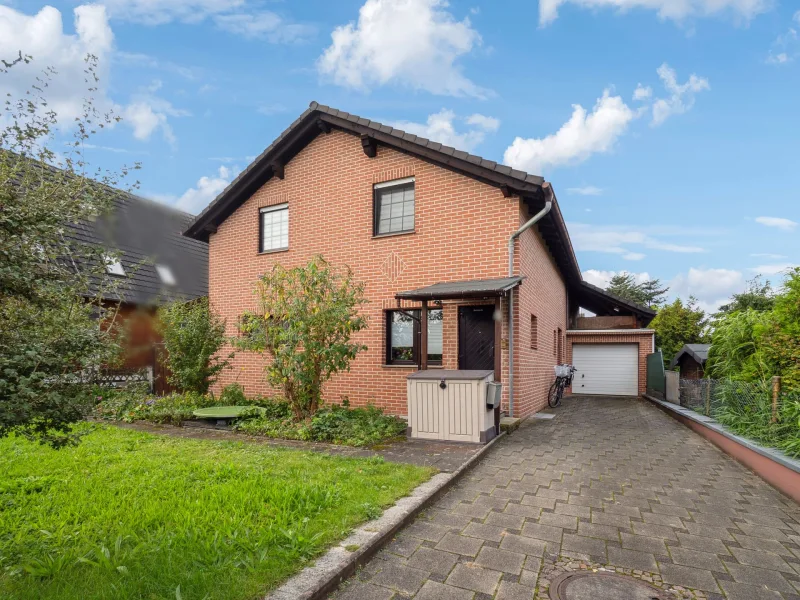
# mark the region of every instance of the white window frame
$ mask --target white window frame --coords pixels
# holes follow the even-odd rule
[[[396,235],[414,232],[416,228],[416,193],[415,176],[404,178],[378,183],[373,185],[373,235],[376,237]],[[379,193],[387,189],[408,185],[413,183],[414,199],[414,211],[411,217],[414,225],[409,229],[404,228],[399,230],[380,232],[379,198]]]
[[[287,250],[289,247],[289,207],[288,203],[284,203],[276,205],[265,207],[259,209],[259,253],[266,253]],[[280,232],[277,237],[279,246],[266,247],[265,241],[268,240],[265,229],[265,215],[275,213],[281,212],[285,210],[286,233]],[[269,239],[274,241],[276,237],[270,233]],[[285,245],[281,244],[285,239]]]

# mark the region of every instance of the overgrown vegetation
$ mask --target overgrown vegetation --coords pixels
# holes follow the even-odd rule
[[[380,514],[382,509],[432,475],[430,469],[384,462],[380,459],[349,459],[246,443],[187,440],[104,427],[84,436],[82,444],[57,451],[14,437],[0,440],[0,597],[10,600],[102,600],[179,599],[234,600],[261,597],[359,524]]]
[[[117,356],[117,341],[113,314],[99,301],[113,287],[106,272],[106,263],[115,259],[114,254],[78,239],[69,225],[96,218],[109,210],[121,180],[129,173],[125,167],[118,173],[93,169],[84,159],[83,148],[96,132],[120,119],[111,114],[102,114],[93,106],[91,98],[96,90],[96,58],[89,56],[86,62],[86,98],[81,115],[71,123],[72,141],[62,146],[58,116],[50,107],[45,96],[55,72],[47,68],[27,94],[19,98],[8,97],[0,110],[0,248],[0,384],[0,438],[16,432],[60,447],[78,439],[70,426],[83,418],[91,403],[90,389],[81,380]],[[29,58],[21,55],[17,61],[0,61],[0,77],[10,77],[9,70],[28,68]]]
[[[238,348],[264,353],[266,361],[265,372],[268,383],[283,392],[297,421],[312,417],[320,407],[322,386],[333,374],[348,370],[350,363],[367,346],[351,340],[352,335],[367,327],[366,321],[357,311],[364,302],[364,284],[354,281],[351,270],[334,268],[320,256],[316,256],[303,266],[288,268],[276,263],[271,272],[261,277],[256,289],[259,300],[258,312],[242,315],[240,326],[243,336],[237,339]]]
[[[698,343],[705,343],[708,339],[708,321],[704,311],[698,307],[695,299],[691,297],[685,305],[680,298],[661,308],[649,327],[655,330],[657,348],[661,348],[665,363],[669,363],[685,344]]]
[[[223,370],[229,367],[233,353],[223,357],[220,352],[227,340],[225,333],[225,322],[210,308],[208,299],[204,297],[191,302],[174,302],[159,309],[158,320],[160,331],[163,337],[165,351],[162,357],[169,371],[168,381],[180,391],[206,394]]]
[[[119,390],[98,388],[95,393],[97,402],[94,412],[95,419],[126,422],[146,421],[161,424],[181,425],[185,421],[192,419],[195,409],[217,406],[251,406],[259,408],[251,413],[245,413],[234,425],[235,430],[251,435],[285,439],[322,442],[354,446],[367,446],[404,436],[407,426],[405,421],[393,416],[385,415],[383,411],[373,406],[352,409],[348,407],[336,405],[324,406],[311,417],[300,421],[296,419],[289,403],[281,398],[247,397],[241,385],[234,383],[225,387],[217,400],[212,394],[203,395],[195,392],[177,393],[162,397],[149,395],[143,386],[131,386]]]

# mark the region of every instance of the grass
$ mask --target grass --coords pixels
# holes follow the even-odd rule
[[[431,469],[386,463],[381,459],[352,459],[237,442],[185,440],[102,426],[85,436],[79,446],[58,451],[16,438],[0,439],[0,598],[11,600],[133,600],[249,600],[265,593],[363,522],[431,476]]]

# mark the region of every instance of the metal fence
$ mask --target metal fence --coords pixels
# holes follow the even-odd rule
[[[680,379],[680,404],[719,421],[764,419],[771,420],[778,407],[770,385],[766,383],[753,383],[704,379]]]

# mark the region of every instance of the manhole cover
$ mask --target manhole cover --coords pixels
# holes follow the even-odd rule
[[[673,600],[662,591],[637,579],[614,574],[582,571],[564,574],[553,581],[550,587],[550,600]]]

